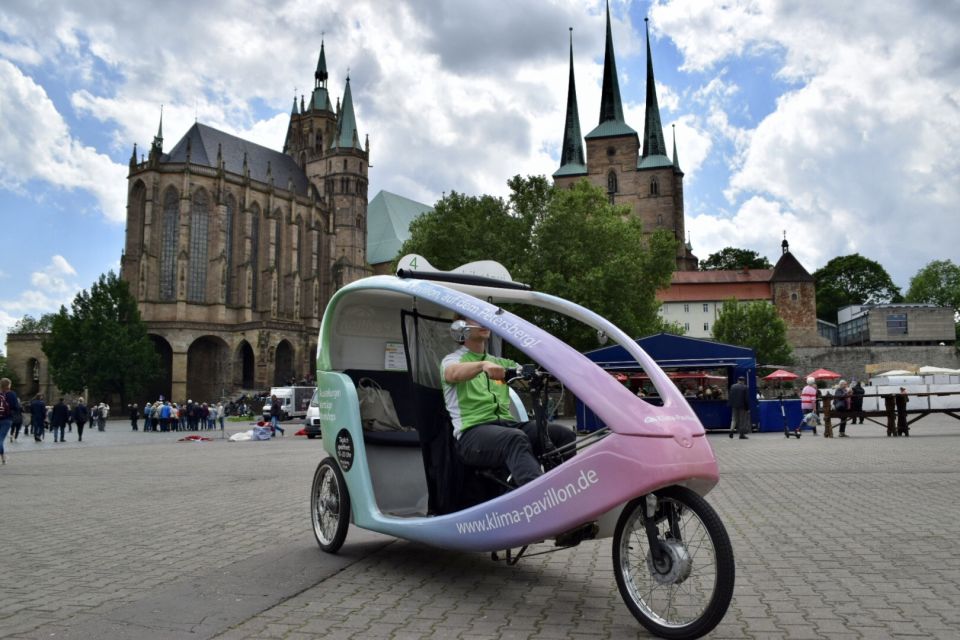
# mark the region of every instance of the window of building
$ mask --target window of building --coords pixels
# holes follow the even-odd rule
[[[683,305],[684,311],[685,313],[689,313],[690,309],[690,305],[689,304],[685,304]]]
[[[227,196],[226,203],[226,217],[225,221],[226,239],[225,254],[227,271],[226,278],[226,304],[235,304],[234,269],[234,232],[236,201],[232,194]]]
[[[606,154],[611,157],[615,155],[616,151],[615,147],[610,146],[606,150]]]
[[[904,314],[891,314],[887,316],[886,322],[888,335],[908,335],[908,327],[907,314],[903,313]]]
[[[179,226],[178,195],[174,188],[170,187],[165,191],[163,203],[163,217],[161,237],[160,276],[160,299],[167,301],[174,300],[176,292],[175,288],[177,264],[177,243]]]
[[[209,199],[206,189],[199,189],[193,194],[190,218],[189,255],[189,269],[187,293],[187,298],[189,302],[201,303],[205,301],[208,255]]]
[[[791,300],[795,302],[798,301],[799,297],[798,293],[797,292],[793,292],[792,294],[791,292]]]
[[[275,223],[275,237],[273,263],[279,272],[280,269],[280,265],[282,246],[282,214],[279,210],[274,213],[278,216]]]
[[[652,177],[650,183],[650,196],[658,196],[660,191],[659,189],[659,185],[658,181],[656,177]]]
[[[251,232],[251,253],[250,260],[252,277],[251,278],[251,308],[256,310],[258,305],[259,271],[260,213],[258,205],[254,204],[254,209],[252,213]]]
[[[704,322],[703,326],[703,330],[706,332],[709,332],[709,324],[708,322]]]
[[[663,224],[663,218],[662,214],[658,214],[657,217],[657,224],[658,226],[662,226]]]
[[[702,306],[704,314],[709,312],[709,305],[708,303],[704,303]]]
[[[690,327],[689,323],[684,323],[684,328],[686,332],[689,332],[690,328]]]
[[[343,171],[347,171],[348,167],[348,163],[346,159],[344,159],[343,162]]]

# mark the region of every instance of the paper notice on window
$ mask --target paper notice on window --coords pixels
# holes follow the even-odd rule
[[[402,371],[407,371],[406,355],[403,343],[393,342],[388,342],[385,346],[385,359],[384,366],[385,370]]]

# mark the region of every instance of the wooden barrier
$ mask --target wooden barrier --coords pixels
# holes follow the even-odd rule
[[[829,438],[834,437],[832,419],[851,420],[851,425],[854,418],[863,418],[875,424],[885,427],[888,437],[909,436],[910,426],[924,417],[933,414],[944,414],[960,420],[960,409],[897,409],[897,397],[902,395],[907,401],[903,407],[907,407],[910,397],[951,396],[960,396],[960,392],[923,392],[910,394],[883,394],[878,397],[883,399],[884,409],[875,411],[858,411],[852,410],[838,411],[833,409],[833,396],[826,396],[818,397],[818,401],[822,406],[822,414],[824,422],[824,437]],[[882,422],[874,418],[883,418]]]

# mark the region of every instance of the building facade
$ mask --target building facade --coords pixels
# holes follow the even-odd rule
[[[366,262],[368,141],[361,145],[356,125],[349,76],[341,100],[333,107],[327,85],[325,51],[322,43],[310,99],[295,97],[282,153],[196,122],[169,152],[164,152],[162,123],[146,158],[137,158],[136,145],[130,163],[125,247],[121,262],[121,275],[129,284],[162,362],[163,375],[147,396],[207,401],[312,376],[321,315],[334,290],[371,272]]]
[[[956,341],[955,312],[953,308],[920,303],[891,303],[848,306],[838,310],[838,342],[841,346],[900,345],[947,345]]]
[[[554,182],[558,187],[569,187],[579,180],[585,179],[606,191],[611,204],[625,205],[642,221],[645,234],[660,229],[670,231],[677,241],[676,265],[678,270],[684,271],[697,269],[697,260],[686,238],[684,217],[683,176],[677,155],[675,136],[673,142],[673,158],[668,156],[660,118],[648,29],[647,34],[646,93],[645,118],[642,142],[637,132],[625,122],[619,88],[608,6],[601,102],[598,125],[582,139],[579,118],[574,75],[572,37],[570,47],[570,67],[566,117],[559,169],[553,174]]]

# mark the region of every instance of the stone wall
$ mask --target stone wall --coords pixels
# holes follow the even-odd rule
[[[874,346],[852,347],[805,347],[795,348],[793,352],[795,364],[790,369],[803,375],[818,368],[825,368],[839,373],[846,379],[866,379],[865,366],[869,364],[894,361],[914,363],[919,366],[929,365],[955,369],[960,367],[960,352],[952,345],[947,346]]]

